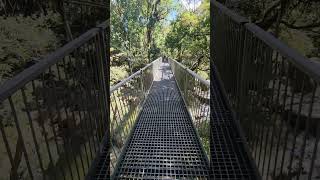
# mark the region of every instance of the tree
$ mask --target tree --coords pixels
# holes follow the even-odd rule
[[[124,69],[129,68],[127,72],[138,70],[147,63],[163,54],[166,54],[181,61],[193,70],[203,74],[205,78],[208,77],[209,69],[209,34],[210,30],[209,15],[209,0],[205,0],[197,10],[190,10],[182,8],[178,1],[166,0],[158,0],[154,1],[148,0],[134,0],[130,1],[122,0],[115,0],[111,2],[111,62],[111,68],[120,69]],[[168,15],[171,11],[177,11],[177,20],[173,20],[170,24],[167,19]],[[116,83],[119,78],[112,77]],[[115,73],[114,76],[118,75],[120,79],[120,73]]]
[[[171,56],[186,65],[192,70],[202,74],[207,79],[210,70],[209,65],[209,60],[210,56],[209,51],[210,29],[209,6],[209,2],[210,1],[206,0],[194,11],[183,9],[176,21],[172,22],[165,40],[165,46],[162,48],[168,48]]]
[[[126,71],[134,71],[139,69],[147,63],[159,56],[160,52],[157,42],[157,37],[154,36],[158,27],[167,15],[172,1],[170,0],[155,1],[147,0],[134,0],[130,1],[122,0],[115,0],[111,2],[111,45],[112,51],[117,53],[112,53],[111,62],[121,59],[125,59],[123,64],[115,63],[119,66],[129,65],[130,69]],[[122,54],[122,58],[118,58],[118,54]]]
[[[240,13],[244,16],[249,18],[253,23],[255,23],[262,28],[267,31],[273,32],[273,34],[298,49],[302,53],[307,56],[319,56],[318,51],[319,53],[320,49],[317,38],[318,39],[320,32],[320,10],[320,1],[316,0],[276,0],[278,1],[270,0],[244,0],[242,1],[238,1],[238,5],[233,9]],[[289,40],[287,36],[293,33],[298,32],[301,34],[304,34],[313,41],[312,46],[315,46],[316,50],[308,52],[302,51],[296,45],[291,43],[295,40],[291,38]],[[309,39],[306,39],[304,44],[308,44]]]

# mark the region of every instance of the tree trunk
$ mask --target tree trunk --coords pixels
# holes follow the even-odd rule
[[[279,15],[276,23],[275,36],[278,37],[280,33],[280,23],[282,19],[283,15],[284,17],[285,12],[288,2],[288,0],[282,0],[280,6],[280,12],[277,14]]]
[[[151,8],[151,10],[148,20],[149,18],[149,21],[147,25],[147,30],[146,34],[147,38],[148,56],[148,59],[150,63],[151,61],[151,45],[153,41],[153,36],[152,36],[156,22],[158,21],[157,16],[158,12],[157,8],[160,3],[160,0],[158,0],[152,5],[148,4],[148,8]],[[149,13],[149,10],[148,11]]]
[[[69,22],[68,18],[67,17],[65,7],[63,1],[60,1],[60,8],[58,9],[61,9],[60,13],[63,19],[64,23],[65,30],[67,39],[69,42],[73,40],[73,37]]]

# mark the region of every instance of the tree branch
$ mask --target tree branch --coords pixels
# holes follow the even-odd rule
[[[202,54],[197,60],[197,62],[193,64],[191,68],[189,68],[193,71],[195,71],[200,65],[204,56]]]
[[[259,22],[256,23],[260,24],[258,23],[263,23],[264,20],[265,22],[265,20],[273,10],[277,8],[281,3],[281,1],[278,1],[275,3],[266,10],[262,18]]]

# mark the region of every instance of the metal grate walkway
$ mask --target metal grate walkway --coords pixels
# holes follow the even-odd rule
[[[115,174],[115,179],[208,179],[209,173],[209,167],[208,162],[199,142],[194,127],[193,129],[192,121],[188,113],[178,89],[171,70],[168,63],[161,63],[159,67],[155,72],[155,78],[149,94],[144,104],[133,133],[126,148],[122,159]]]
[[[237,125],[227,101],[226,100],[226,96],[223,95],[222,87],[218,79],[216,69],[212,64],[211,69],[211,79],[210,88],[212,93],[210,99],[211,119],[210,123],[211,131],[211,145],[210,149],[211,155],[211,168],[212,172],[211,179],[224,179],[233,180],[244,179],[248,180],[253,179],[258,179],[255,169],[252,165],[251,159],[249,158],[245,148],[246,141],[241,135],[240,129]]]

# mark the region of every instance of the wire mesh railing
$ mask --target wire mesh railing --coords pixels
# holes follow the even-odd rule
[[[214,42],[213,63],[217,68],[224,85],[229,100],[239,119],[246,136],[253,157],[263,179],[315,179],[319,177],[320,155],[319,145],[320,127],[320,90],[319,86],[320,78],[320,65],[304,57],[262,29],[230,11],[217,2],[213,2],[213,34]]]
[[[122,151],[129,139],[130,135],[133,130],[140,111],[142,106],[151,87],[153,82],[153,69],[155,64],[159,62],[159,58],[143,68],[122,81],[114,86],[110,90],[110,117],[111,141],[110,152],[111,162],[110,160],[111,168],[111,175],[116,167],[118,162],[120,162]]]
[[[76,37],[78,36],[99,24],[103,22],[111,16],[108,13],[109,6],[107,2],[106,1],[86,0],[63,0],[63,7],[65,15],[65,23],[71,23],[65,28],[70,28],[71,33]]]
[[[99,149],[102,138],[109,128],[108,117],[109,66],[107,60],[107,33],[108,21],[98,27],[90,30],[79,37],[33,65],[0,86],[0,130],[1,134],[0,149],[1,154],[0,164],[7,164],[1,167],[1,179],[84,179]]]
[[[180,63],[170,58],[169,60],[170,65],[175,77],[177,84],[191,116],[192,118],[193,124],[196,129],[201,141],[203,147],[207,155],[210,156],[210,145],[209,141],[210,137],[210,82],[204,79],[198,75],[194,72],[190,70]]]

